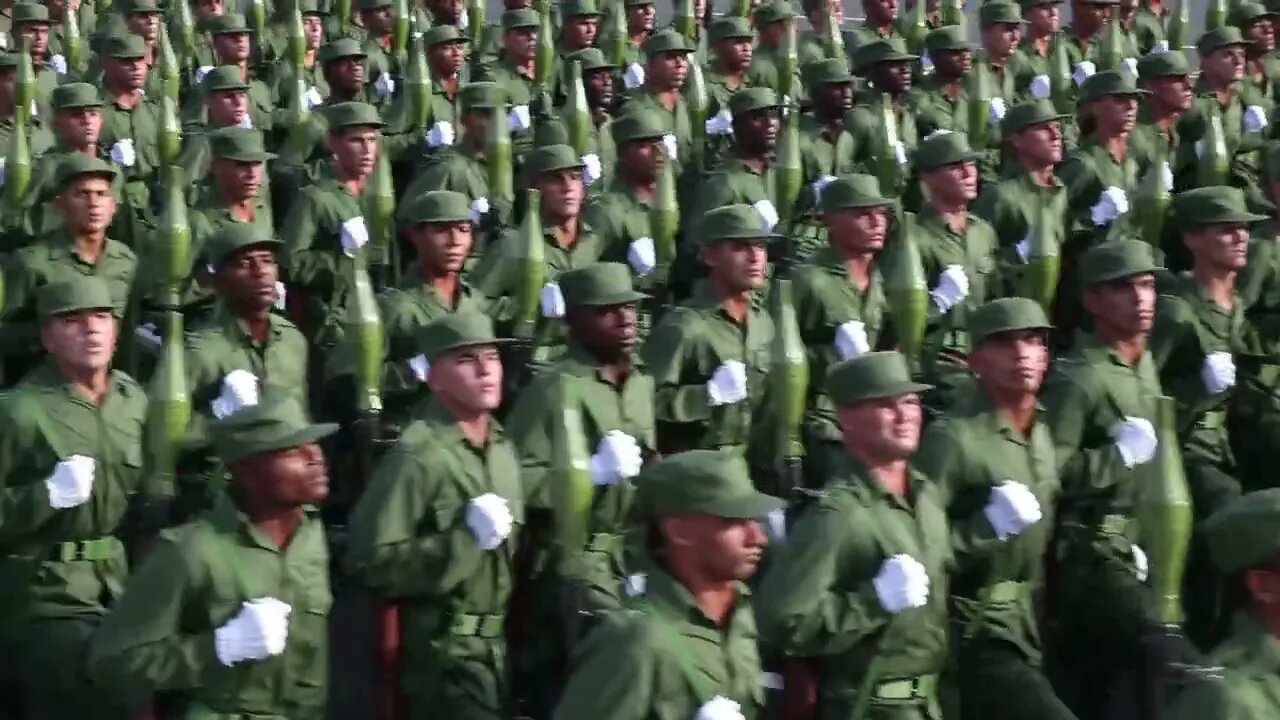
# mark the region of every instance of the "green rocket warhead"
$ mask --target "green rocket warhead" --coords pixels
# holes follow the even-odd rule
[[[166,96],[161,98],[161,126],[158,138],[158,151],[161,164],[161,174],[165,182],[177,182],[180,178],[182,169],[179,165],[179,157],[181,150],[182,135],[180,122],[178,118],[178,108],[176,100]]]
[[[1029,229],[1023,295],[1038,302],[1047,315],[1052,315],[1052,309],[1058,287],[1060,271],[1060,253],[1059,230],[1062,220],[1061,216],[1056,215],[1050,203],[1037,203],[1033,211],[1034,225]]]
[[[514,200],[512,147],[507,115],[504,109],[500,107],[494,110],[489,123],[486,152],[490,198],[510,202]]]
[[[834,12],[828,5],[823,39],[824,49],[827,57],[838,59],[847,64],[848,60],[843,34]]]
[[[252,40],[257,57],[262,58],[266,56],[267,31],[267,16],[265,4],[265,0],[250,0],[248,18],[253,35]]]
[[[3,192],[7,217],[15,221],[22,216],[25,201],[31,178],[31,157],[28,144],[26,125],[18,121],[10,134],[4,165],[4,179]]]
[[[778,75],[779,85],[778,92],[783,102],[797,102],[796,74],[799,63],[796,25],[793,19],[786,22],[787,29],[781,40],[778,64]]]
[[[553,431],[554,463],[552,494],[557,541],[561,548],[561,557],[564,562],[572,562],[588,541],[590,511],[594,493],[590,475],[590,450],[586,436],[575,385],[572,375],[561,375],[559,406],[559,421]]]
[[[84,59],[84,45],[80,28],[79,9],[72,11],[69,7],[64,12],[64,17],[62,23],[62,36],[63,54],[68,66],[69,73],[75,73],[81,69]]]
[[[146,428],[148,452],[148,472],[160,488],[173,487],[178,457],[186,436],[191,417],[191,406],[186,383],[183,314],[174,309],[166,313],[159,361],[148,387],[148,414]]]
[[[687,39],[694,40],[697,36],[697,20],[694,0],[677,0],[675,11],[675,15],[672,21],[672,27]]]
[[[395,57],[403,61],[407,59],[407,53],[410,47],[412,16],[412,11],[407,0],[394,0],[393,7],[392,48]]]
[[[676,238],[680,221],[674,164],[663,154],[658,160],[659,168],[655,191],[649,213],[650,231],[654,244],[657,267],[654,271],[667,273],[675,263],[677,251]]]
[[[423,38],[419,36],[411,41],[411,49],[407,58],[406,83],[410,106],[411,120],[415,128],[424,131],[431,126],[433,120],[430,101],[431,93],[431,79],[429,66],[427,62]]]
[[[1209,186],[1227,185],[1230,162],[1227,148],[1222,116],[1215,103],[1210,104],[1203,135],[1197,143],[1198,152],[1197,171],[1197,184],[1202,187]]]
[[[1048,69],[1051,97],[1056,110],[1062,114],[1075,114],[1075,92],[1072,75],[1072,67],[1065,40],[1060,36],[1053,40],[1049,58]]]
[[[1124,42],[1119,20],[1113,17],[1105,26],[1099,47],[1096,67],[1098,71],[1115,70],[1120,70],[1124,54]]]
[[[289,156],[305,160],[304,155],[311,149],[309,128],[311,121],[311,112],[307,105],[306,96],[308,89],[302,74],[298,72],[294,78],[294,86],[293,91],[294,101],[289,108],[285,124],[286,130],[285,147]]]
[[[165,305],[172,310],[180,306],[180,288],[190,273],[192,265],[191,249],[192,247],[191,230],[186,202],[181,183],[169,183],[165,189],[165,202],[160,227],[159,268],[166,291]]]
[[[512,256],[507,259],[506,278],[515,306],[515,323],[512,334],[518,339],[527,340],[533,339],[539,315],[541,290],[545,282],[545,269],[544,243],[540,213],[540,192],[531,188],[525,191],[527,200],[524,219],[517,231],[519,240]]]
[[[590,131],[592,122],[584,85],[580,61],[574,60],[568,63],[568,74],[565,87],[566,96],[565,117],[570,143],[580,157],[590,150]]]
[[[333,13],[337,18],[340,35],[345,35],[349,28],[351,23],[352,7],[352,0],[335,0],[333,7]]]
[[[1227,26],[1228,11],[1227,4],[1227,0],[1208,0],[1206,6],[1204,28],[1205,33],[1206,32]]]
[[[773,171],[773,198],[779,217],[778,227],[780,232],[786,232],[790,227],[793,212],[803,179],[803,169],[798,126],[799,114],[797,107],[784,107],[785,114],[782,119],[776,151],[776,161]]]
[[[918,366],[926,327],[928,311],[928,288],[922,258],[914,237],[914,216],[903,212],[900,235],[884,251],[883,270],[886,293],[890,314],[899,343],[899,349],[911,362],[914,368]]]
[[[895,146],[898,141],[897,122],[891,98],[884,93],[880,106],[880,121],[873,154],[875,158],[876,175],[883,193],[898,194],[904,181],[903,170],[896,157]]]
[[[23,39],[18,55],[18,63],[16,75],[16,84],[14,93],[15,117],[20,119],[23,127],[30,127],[35,95],[35,74],[31,58],[27,48],[27,42]]]
[[[1179,51],[1187,44],[1190,20],[1189,15],[1189,0],[1178,0],[1178,6],[1176,10],[1171,12],[1169,17],[1166,35],[1170,50]]]
[[[926,0],[916,0],[909,17],[909,21],[904,26],[905,41],[910,53],[920,54],[924,47],[925,38],[929,31],[928,23],[927,4]]]
[[[617,7],[611,15],[612,26],[607,36],[609,44],[605,51],[611,63],[620,67],[625,66],[626,50],[629,42],[625,8]],[[690,71],[694,64],[690,63]]]
[[[964,0],[942,0],[940,10],[941,26],[955,26],[961,29],[961,35],[967,37],[967,20],[964,9]]]
[[[549,91],[554,81],[555,66],[557,57],[554,42],[554,32],[549,1],[545,0],[537,4],[539,17],[538,34],[538,41],[535,56],[535,81],[543,91]]]
[[[159,27],[157,39],[157,49],[159,70],[162,82],[162,96],[171,99],[175,105],[179,102],[182,72],[177,55],[171,42],[168,31],[162,21]]]
[[[1155,247],[1159,247],[1165,219],[1172,200],[1170,192],[1165,182],[1166,173],[1170,172],[1167,157],[1168,150],[1164,143],[1158,141],[1153,149],[1153,154],[1150,161],[1150,169],[1144,177],[1138,190],[1136,208],[1140,216],[1143,239]]]
[[[967,105],[968,136],[973,151],[981,151],[986,148],[988,133],[988,123],[991,101],[991,90],[988,74],[982,63],[975,63],[966,79],[968,100]]]
[[[173,26],[177,31],[177,42],[174,48],[181,68],[189,67],[195,52],[195,22],[189,2],[175,2],[170,4]]]
[[[385,265],[390,263],[395,241],[395,195],[391,166],[384,153],[379,152],[372,172],[365,187],[362,197],[362,212],[366,221],[369,238],[368,249],[371,264]]]
[[[705,151],[706,133],[706,124],[708,112],[708,93],[704,75],[701,66],[696,62],[689,62],[688,67],[688,72],[683,90],[683,96],[685,101],[690,125],[692,145],[692,153],[696,162],[701,163]]]
[[[750,18],[753,8],[753,4],[752,0],[733,0],[729,15],[746,18]]]
[[[1146,473],[1139,501],[1139,525],[1140,543],[1147,553],[1149,564],[1149,582],[1154,600],[1148,608],[1148,618],[1153,624],[1176,625],[1183,621],[1181,597],[1186,560],[1193,521],[1193,505],[1183,466],[1176,424],[1176,403],[1171,397],[1156,397],[1156,432],[1158,440],[1157,452],[1153,461],[1139,467]]]
[[[345,334],[346,341],[352,343],[355,351],[356,365],[354,374],[356,389],[356,409],[362,413],[380,412],[382,408],[380,385],[384,354],[384,332],[373,284],[369,276],[364,250],[357,252],[350,266],[352,290],[347,311]]]
[[[476,48],[484,27],[484,23],[486,11],[486,4],[484,0],[466,0],[465,11],[467,16],[468,24],[467,32],[472,47]]]
[[[300,78],[304,76],[304,70],[306,51],[306,41],[303,21],[298,1],[291,2],[287,21],[288,25],[287,36],[287,55],[295,76]]]
[[[775,329],[772,342],[769,380],[774,401],[773,410],[777,421],[778,445],[783,457],[794,458],[804,456],[804,448],[801,431],[808,397],[809,371],[806,347],[802,339],[794,305],[791,280],[778,278],[770,295],[770,309]]]

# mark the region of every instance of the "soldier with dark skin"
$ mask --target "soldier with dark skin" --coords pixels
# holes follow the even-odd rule
[[[723,17],[713,22],[708,31],[712,56],[704,74],[708,92],[708,114],[709,118],[728,108],[729,99],[739,90],[752,85],[752,79],[748,72],[752,65],[754,49],[753,44],[754,33],[750,24],[745,18]]]
[[[1019,91],[1024,92],[1037,99],[1047,99],[1050,91],[1048,79],[1049,58],[1053,42],[1061,28],[1061,6],[1065,0],[1021,0],[1023,18],[1026,22],[1017,57],[1016,83]]]
[[[846,121],[846,130],[854,140],[855,158],[865,172],[876,168],[876,153],[881,144],[883,103],[887,97],[896,126],[895,134],[898,145],[889,149],[903,167],[907,164],[910,150],[915,148],[918,136],[913,113],[907,108],[907,96],[912,87],[911,65],[918,57],[904,51],[900,42],[877,40],[859,46],[853,53],[854,73],[864,78],[873,88],[868,95],[857,100]],[[882,187],[883,192],[893,195],[901,194],[905,187]]]
[[[1163,144],[1166,160],[1171,166],[1179,151],[1178,120],[1192,106],[1193,98],[1190,79],[1190,67],[1181,51],[1148,54],[1138,61],[1140,87],[1149,93],[1139,107],[1136,125],[1131,136],[1139,164],[1149,168],[1153,152]]]
[[[624,113],[642,110],[656,112],[661,119],[671,139],[665,140],[668,156],[679,165],[689,162],[691,153],[697,151],[692,146],[692,131],[689,125],[687,106],[681,93],[688,71],[688,66],[693,48],[687,39],[672,30],[662,30],[651,35],[645,40],[644,51],[646,57],[643,86],[632,90],[623,108]]]

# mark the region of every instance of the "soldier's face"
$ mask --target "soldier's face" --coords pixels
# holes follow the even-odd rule
[[[303,16],[303,32],[307,50],[317,50],[322,43],[323,33],[323,24],[321,16],[312,14]]]
[[[646,76],[653,79],[655,87],[660,90],[677,90],[683,87],[688,73],[688,57],[686,53],[680,52],[666,52],[649,59],[646,68]]]
[[[248,114],[248,102],[247,93],[242,90],[224,90],[210,93],[205,97],[210,123],[215,127],[227,127],[241,122]]]
[[[1154,274],[1146,273],[1097,284],[1090,287],[1084,293],[1084,305],[1103,337],[1132,337],[1149,334],[1153,323],[1157,293]]]
[[[248,247],[235,253],[220,264],[214,276],[214,283],[220,297],[235,310],[246,312],[258,312],[270,308],[276,301],[276,283],[279,278],[277,259],[273,250],[265,247]]]
[[[195,13],[199,19],[206,19],[221,16],[224,11],[222,0],[198,0],[195,4]]]
[[[584,189],[581,170],[575,168],[540,174],[536,184],[541,193],[544,213],[551,218],[564,219],[577,217],[581,209],[584,196]]]
[[[833,17],[838,27],[843,20],[843,3],[839,0],[829,0],[823,4],[826,7],[820,7],[809,16],[810,24],[815,28],[824,28],[827,21],[828,14]]]
[[[1042,5],[1026,9],[1023,14],[1027,23],[1033,37],[1041,37],[1055,33],[1060,29],[1060,10],[1058,4],[1051,5]]]
[[[74,232],[91,233],[104,232],[109,225],[116,209],[116,200],[112,190],[111,181],[106,178],[94,176],[81,176],[70,180],[61,194],[55,198],[55,204],[61,211],[68,229]]]
[[[962,162],[920,172],[920,178],[928,189],[928,195],[934,202],[944,205],[969,203],[977,197],[978,177],[976,164],[972,162]]]
[[[580,340],[584,346],[606,362],[616,361],[629,355],[634,349],[637,341],[636,318],[636,306],[631,304],[609,306],[570,308],[566,318],[574,337]]]
[[[1246,265],[1249,236],[1248,228],[1243,224],[1214,224],[1191,228],[1184,231],[1183,236],[1186,245],[1193,255],[1196,265],[1215,269],[1221,271],[1238,271]]]
[[[1046,165],[1054,165],[1061,161],[1063,154],[1062,133],[1060,123],[1053,121],[1030,126],[1011,136],[1011,142],[1017,155],[1028,165],[1035,167],[1042,167]]]
[[[538,38],[538,33],[536,28],[525,27],[508,30],[504,35],[504,47],[507,54],[517,61],[528,61],[534,58],[536,54]]]
[[[109,309],[94,309],[62,314],[50,318],[41,324],[41,339],[44,347],[60,366],[86,371],[100,371],[109,367],[115,348],[118,330],[116,320]]]
[[[147,68],[147,64],[143,58],[105,58],[103,62],[104,72],[104,78],[111,86],[131,90],[141,89],[145,83]]]
[[[824,218],[829,231],[830,242],[845,253],[852,255],[861,255],[878,252],[884,247],[888,226],[888,207],[872,207],[839,210],[824,213]]]
[[[1275,49],[1275,30],[1273,22],[1270,18],[1261,18],[1250,23],[1245,29],[1245,39],[1253,42],[1253,51],[1259,55],[1264,55]]]
[[[690,559],[696,571],[704,581],[723,583],[745,580],[754,575],[768,541],[768,537],[755,519],[733,519],[701,514],[687,514],[666,517],[658,520],[667,545],[672,551]]]
[[[68,108],[56,112],[54,118],[54,127],[56,135],[61,142],[70,147],[81,148],[98,141],[102,125],[102,118],[101,109],[97,107],[85,107],[81,108]]]
[[[1098,132],[1104,137],[1113,137],[1122,133],[1127,133],[1132,131],[1136,123],[1137,107],[1137,98],[1132,96],[1114,95],[1107,95],[1093,101],[1090,105],[1095,118]]]
[[[567,19],[564,27],[563,38],[568,47],[578,49],[592,47],[598,34],[599,20],[597,16],[575,16]]]
[[[651,32],[655,27],[656,9],[653,4],[626,7],[627,28],[629,33],[635,35]]]
[[[452,77],[458,73],[466,57],[466,45],[459,42],[437,44],[429,51],[432,73],[438,76]]]
[[[377,159],[380,133],[377,128],[361,126],[344,127],[340,132],[330,134],[330,146],[337,165],[349,175],[367,176],[372,172]]]
[[[734,119],[734,131],[735,139],[745,152],[761,155],[769,153],[776,147],[780,124],[780,117],[777,111],[768,110],[747,113]]]
[[[496,410],[501,403],[501,390],[503,370],[499,353],[496,347],[491,345],[483,345],[463,348],[441,355],[432,363],[428,377],[428,383],[434,393],[448,407],[456,413],[487,413]]]
[[[49,25],[42,23],[22,23],[19,28],[20,35],[28,40],[29,54],[36,60],[42,62],[48,47],[48,41]]]
[[[461,0],[433,0],[427,4],[432,10],[433,14],[439,16],[439,20],[449,21],[445,24],[451,24],[456,22],[463,12],[463,4]]]
[[[995,58],[1007,58],[1017,47],[1021,40],[1021,29],[1019,25],[1008,23],[993,23],[982,29],[982,37],[983,45],[989,55]]]
[[[727,241],[714,243],[700,248],[700,254],[705,264],[709,267],[712,280],[715,286],[722,288],[728,294],[740,294],[760,287],[765,283],[767,252],[763,245],[746,242]]]
[[[1089,30],[1102,27],[1108,20],[1112,14],[1113,6],[1086,3],[1076,0],[1072,6],[1074,22]]]
[[[160,17],[159,13],[147,12],[130,13],[125,16],[126,22],[131,32],[140,36],[150,44],[157,39]]]
[[[406,234],[416,249],[420,263],[437,275],[442,275],[460,272],[471,250],[473,242],[472,225],[469,221],[449,223],[427,223],[406,228]]]
[[[216,54],[223,64],[237,64],[248,59],[250,51],[250,37],[248,33],[221,33],[213,36],[213,46]]]
[[[227,158],[213,158],[209,167],[215,185],[221,197],[232,202],[241,202],[256,197],[261,187],[264,170],[263,163],[238,161]]]
[[[610,69],[599,69],[584,73],[584,86],[589,104],[592,108],[609,108],[613,106],[615,89]]]
[[[897,0],[864,0],[863,4],[865,13],[868,19],[881,23],[891,20],[896,17],[897,13],[898,4]]]
[[[918,445],[923,415],[920,399],[914,392],[892,397],[865,401],[837,408],[837,416],[846,447],[868,463],[894,462],[906,459],[914,453]]]
[[[391,8],[387,6],[383,7],[360,11],[361,20],[369,33],[376,36],[380,36],[390,32],[392,21]]]
[[[761,45],[772,48],[779,47],[791,24],[790,20],[773,22],[756,25],[758,26]]]
[[[1044,333],[1037,331],[1020,331],[1001,333],[987,337],[969,356],[969,366],[980,378],[983,384],[994,398],[1033,395],[1037,393],[1049,365],[1049,353]]]
[[[1223,86],[1237,81],[1243,78],[1245,62],[1245,51],[1243,47],[1237,46],[1229,46],[1211,52],[1201,58],[1202,71],[1209,82],[1215,86]]]
[[[328,472],[323,451],[315,442],[296,447],[257,455],[233,465],[236,470],[247,469],[247,472],[235,472],[235,476],[255,503],[266,507],[293,508],[321,502],[327,498],[329,490]]]
[[[753,56],[752,42],[750,38],[729,38],[718,41],[715,45],[715,52],[727,70],[733,72],[745,70],[750,64]]]
[[[1144,81],[1143,88],[1152,93],[1152,99],[1158,106],[1167,110],[1184,111],[1190,108],[1193,100],[1190,78],[1186,76],[1163,76]]]
[[[341,88],[344,92],[351,93],[357,92],[363,87],[365,80],[365,71],[362,57],[343,57],[334,59],[327,64],[331,83]]]
[[[935,66],[935,71],[940,77],[951,78],[959,77],[968,72],[971,66],[971,57],[968,50],[946,50],[930,53]]]
[[[852,83],[824,83],[815,86],[813,90],[813,100],[815,105],[820,111],[823,116],[834,118],[841,117],[853,107],[853,88]]]
[[[876,64],[870,68],[870,73],[876,87],[892,94],[903,94],[909,91],[912,86],[911,70],[909,63],[896,61]]]
[[[651,183],[657,178],[660,159],[665,156],[661,138],[635,140],[629,141],[623,144],[620,150],[620,168],[626,168],[621,171],[634,178],[636,182],[643,184]]]

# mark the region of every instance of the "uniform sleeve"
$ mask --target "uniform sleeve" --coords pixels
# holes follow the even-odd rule
[[[692,342],[686,325],[676,321],[682,313],[678,311],[667,314],[647,339],[642,351],[642,357],[655,381],[655,417],[658,422],[684,423],[705,421],[711,418],[711,407],[704,380],[686,385],[685,366],[692,351]]]
[[[1190,311],[1180,298],[1168,296],[1161,296],[1158,302],[1154,323],[1149,341],[1149,350],[1163,380],[1170,373],[1193,366],[1204,354],[1199,344],[1195,329],[1194,320],[1190,315]]]
[[[551,503],[542,482],[552,463],[554,448],[552,421],[562,407],[553,401],[551,376],[544,376],[529,384],[519,397],[505,423],[505,429],[517,450],[521,465],[521,474],[524,487],[524,496],[528,505],[540,508],[551,508]]]
[[[39,432],[29,418],[18,417],[9,401],[0,406],[0,423],[5,429],[0,435],[0,545],[16,540],[36,531],[57,513],[49,503],[48,490],[42,477],[32,482],[22,474],[30,471],[28,455],[45,446],[39,438]],[[52,470],[53,453],[50,451],[48,468],[43,469],[45,473]]]
[[[1096,404],[1085,378],[1076,377],[1074,373],[1054,372],[1046,382],[1041,401],[1046,409],[1045,416],[1055,447],[1059,473],[1065,494],[1085,492],[1091,479],[1104,480],[1128,472],[1116,444],[1109,441],[1099,445],[1090,435],[1094,430]]]
[[[612,615],[589,636],[573,660],[571,673],[554,715],[554,720],[647,720],[655,715],[654,688],[658,661],[641,623],[624,611]]]
[[[318,199],[313,192],[303,192],[286,216],[280,236],[286,244],[286,259],[285,263],[289,283],[320,297],[329,297],[334,285],[337,266],[333,251],[319,248],[316,237],[322,231],[319,221],[320,208]]]
[[[947,508],[953,552],[958,559],[981,553],[998,546],[999,542],[990,523],[982,511],[952,514],[957,507],[971,507],[974,503],[957,501],[971,501],[975,490],[982,493],[984,484],[980,478],[972,477],[969,472],[972,461],[967,455],[965,439],[953,430],[950,423],[944,420],[941,424],[935,424],[927,430],[922,439],[917,453],[912,461],[913,465],[936,484]]]

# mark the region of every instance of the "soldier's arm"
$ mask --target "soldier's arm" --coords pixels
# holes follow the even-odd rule
[[[554,449],[554,424],[562,406],[553,400],[557,373],[549,372],[536,378],[522,391],[505,423],[505,429],[517,450],[521,465],[521,475],[527,507],[550,508],[551,504],[543,480],[552,464]]]
[[[676,310],[668,313],[652,332],[642,349],[642,357],[655,381],[655,416],[658,422],[675,423],[689,423],[705,421],[711,419],[712,411],[705,383],[709,377],[689,381],[686,365],[692,360],[696,338],[690,336],[688,325],[677,321],[684,311]]]
[[[22,413],[8,398],[0,402],[0,427],[5,428],[0,434],[0,545],[19,539],[36,531],[58,512],[50,505],[48,490],[43,480],[53,468],[58,459],[41,436],[32,418]],[[32,481],[27,477],[35,465],[39,467],[39,479]],[[48,455],[43,458],[36,457],[40,452]]]
[[[290,284],[322,297],[327,297],[332,290],[337,269],[337,261],[332,251],[323,249],[317,245],[318,235],[323,231],[320,225],[321,201],[314,192],[302,192],[284,220],[281,237],[285,244],[285,266]]]
[[[1059,473],[1065,494],[1085,492],[1092,478],[1102,482],[1119,474],[1128,472],[1118,448],[1110,438],[1110,428],[1097,428],[1099,408],[1096,394],[1103,392],[1088,375],[1089,370],[1078,368],[1068,372],[1057,370],[1051,374],[1045,384],[1040,401],[1046,407],[1045,418],[1054,442]],[[1096,436],[1102,431],[1108,440],[1098,445]],[[1113,418],[1117,423],[1121,418]]]
[[[554,714],[554,720],[646,720],[654,715],[657,695],[654,691],[658,666],[662,659],[655,650],[655,639],[650,637],[652,631],[632,613],[624,611],[610,614],[604,622],[590,634],[573,659],[573,669]]]
[[[1000,542],[982,510],[988,493],[986,483],[979,473],[971,472],[974,462],[965,449],[971,447],[954,423],[944,420],[930,427],[923,436],[917,453],[912,461],[913,465],[934,482],[940,491],[947,510],[954,555],[963,562],[967,558],[984,554],[998,546]],[[1030,483],[1028,478],[1009,478],[1019,482]],[[972,447],[974,451],[980,453],[981,447]]]
[[[1148,348],[1164,383],[1164,379],[1173,374],[1182,374],[1188,371],[1197,372],[1204,355],[1196,330],[1195,321],[1190,310],[1180,298],[1163,295],[1159,297]]]

